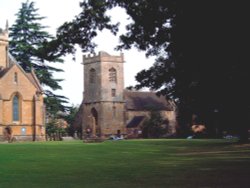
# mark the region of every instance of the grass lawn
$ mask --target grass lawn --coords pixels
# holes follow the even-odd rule
[[[24,143],[0,144],[0,188],[13,188],[17,187],[34,188],[38,187],[47,188],[72,188],[76,187],[99,188],[111,187],[122,188],[147,188],[162,187],[166,188],[179,187],[188,187],[192,188],[201,187],[236,187],[250,187],[250,145],[238,145],[228,140],[177,140],[172,139],[168,140],[136,140],[106,141],[102,143],[83,143],[82,141],[60,142],[46,142]]]

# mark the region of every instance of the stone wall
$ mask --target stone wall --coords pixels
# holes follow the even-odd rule
[[[126,130],[125,126],[124,117],[125,110],[124,108],[125,104],[123,94],[124,86],[123,63],[124,63],[123,54],[119,56],[111,56],[105,52],[101,52],[97,55],[90,56],[83,56],[84,72],[84,82],[83,119],[83,136],[87,127],[93,128],[93,114],[92,110],[94,109],[97,115],[96,124],[96,133],[98,137],[107,137],[112,134],[117,134],[118,131],[122,134],[126,134]],[[110,77],[110,70],[113,69],[116,71],[116,80],[111,82]],[[96,77],[94,83],[90,81],[91,70],[95,70]],[[112,90],[115,90],[115,95],[112,95]]]
[[[26,74],[18,65],[14,64],[0,79],[0,136],[3,137],[3,132],[4,128],[8,126],[11,127],[14,136],[19,140],[33,140],[34,135],[36,135],[36,140],[45,140],[44,114],[43,97],[41,94],[37,93],[37,89],[31,81],[26,75]],[[19,121],[13,123],[13,97],[18,94],[19,102]],[[17,82],[14,78],[16,73],[17,77]],[[36,124],[36,130],[34,127]]]

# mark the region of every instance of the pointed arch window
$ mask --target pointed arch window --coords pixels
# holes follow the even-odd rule
[[[115,82],[116,84],[117,80],[117,73],[116,69],[112,68],[110,69],[109,70],[109,81],[111,82]]]
[[[19,99],[18,95],[15,95],[13,98],[13,121],[19,121],[19,113],[20,115],[19,109],[20,111],[19,104]]]
[[[91,68],[89,72],[89,82],[91,83],[95,83],[96,81],[96,70],[92,68]]]

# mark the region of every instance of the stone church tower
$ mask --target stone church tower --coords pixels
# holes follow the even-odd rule
[[[125,121],[125,112],[124,89],[124,81],[123,68],[124,58],[122,53],[120,56],[112,56],[105,52],[99,52],[99,55],[87,56],[83,56],[84,72],[84,86],[83,109],[83,133],[85,137],[89,130],[93,137],[107,137],[112,134],[126,134]]]
[[[8,23],[6,23],[6,27],[3,31],[0,27],[0,55],[1,53],[0,60],[0,70],[1,70],[6,67],[8,67]]]

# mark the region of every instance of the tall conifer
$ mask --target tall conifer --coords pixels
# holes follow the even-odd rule
[[[15,22],[10,29],[10,39],[9,50],[10,52],[25,71],[30,72],[33,68],[37,76],[43,86],[47,86],[50,90],[45,90],[45,96],[46,94],[45,102],[47,107],[47,111],[52,114],[59,110],[61,111],[65,111],[65,107],[64,104],[67,103],[67,98],[63,96],[56,95],[51,90],[61,89],[59,83],[63,79],[57,79],[53,77],[53,72],[61,72],[64,70],[49,66],[53,63],[62,63],[63,61],[59,56],[52,53],[48,50],[47,45],[53,38],[49,33],[45,31],[45,27],[40,22],[46,17],[42,17],[36,12],[39,10],[34,7],[34,2],[25,1],[22,5],[17,14],[16,13],[17,18]],[[54,100],[54,104],[50,103]]]

